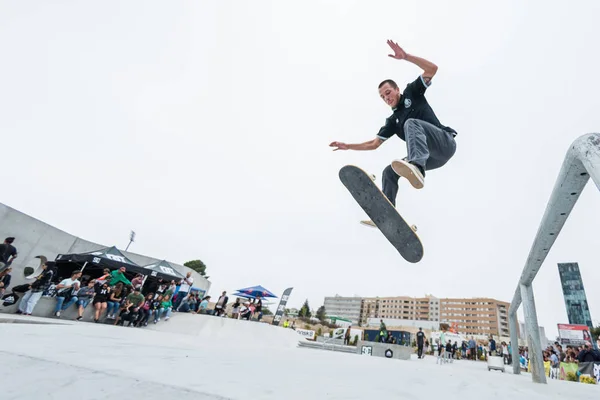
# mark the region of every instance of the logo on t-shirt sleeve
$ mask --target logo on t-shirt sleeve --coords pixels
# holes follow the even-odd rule
[[[404,100],[404,104],[405,108],[407,108],[411,107],[412,103],[412,101],[408,98]]]

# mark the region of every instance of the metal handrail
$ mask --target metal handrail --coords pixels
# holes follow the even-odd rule
[[[566,155],[540,225],[516,288],[509,310],[509,319],[510,335],[512,346],[513,370],[514,374],[520,374],[518,336],[517,331],[518,327],[517,314],[519,306],[523,303],[532,377],[533,382],[546,383],[546,379],[539,333],[539,329],[532,284],[547,255],[570,214],[582,191],[591,177],[596,186],[600,191],[600,133],[590,133],[581,136],[573,142]]]

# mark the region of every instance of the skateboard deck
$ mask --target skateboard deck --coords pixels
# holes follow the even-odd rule
[[[387,239],[408,262],[417,263],[422,259],[424,251],[423,246],[418,236],[400,215],[391,203],[368,174],[359,167],[351,165],[346,165],[339,170],[339,177],[341,181],[357,202],[379,229]]]

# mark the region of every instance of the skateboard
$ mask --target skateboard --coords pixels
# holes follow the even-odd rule
[[[408,225],[395,208],[379,188],[373,180],[371,175],[367,173],[359,167],[352,165],[346,165],[339,170],[339,177],[341,181],[357,202],[379,229],[387,239],[408,262],[417,263],[422,259],[424,250],[421,241],[415,232],[417,228]]]

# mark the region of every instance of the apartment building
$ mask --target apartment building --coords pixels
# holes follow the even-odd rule
[[[440,304],[440,323],[456,324],[459,332],[466,335],[482,335],[509,336],[508,315],[509,303],[489,298],[444,298],[439,300]]]
[[[419,298],[404,296],[382,297],[344,297],[338,296],[325,298],[325,308],[328,315],[335,315],[352,320],[354,324],[367,325],[369,318],[374,318],[413,321],[429,321],[443,323],[456,326],[459,333],[466,335],[487,336],[491,335],[500,336],[509,336],[508,315],[509,303],[489,298],[438,298],[431,295]]]
[[[344,297],[336,295],[332,297],[325,297],[324,303],[325,311],[328,316],[335,316],[351,320],[353,325],[358,325],[360,320],[362,303],[362,297]]]
[[[397,296],[394,297],[363,298],[360,317],[361,325],[366,325],[369,318],[382,318],[408,320],[439,321],[440,310],[439,299],[432,296],[420,298],[416,298],[404,296]]]

